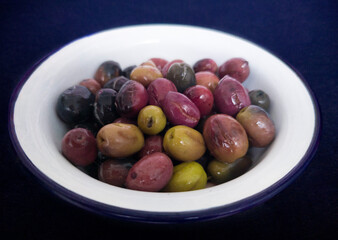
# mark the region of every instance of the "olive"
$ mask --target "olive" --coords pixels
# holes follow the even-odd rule
[[[234,116],[243,108],[250,105],[250,99],[247,91],[245,87],[239,82],[233,78],[229,76],[224,76],[220,81],[214,91],[214,100],[216,108],[220,113],[226,114]]]
[[[145,142],[144,146],[137,155],[141,158],[147,155],[151,154],[155,152],[163,152],[163,137],[160,135],[153,135],[145,138]]]
[[[200,112],[196,105],[186,96],[184,94],[177,92],[169,92],[162,103],[162,107],[165,114],[169,122],[174,125],[184,125],[190,127],[195,127],[198,123],[200,119]]]
[[[98,81],[102,87],[103,86],[111,79],[118,76],[122,75],[122,71],[119,63],[118,63],[114,61],[105,61],[99,66],[95,73],[94,77],[96,81]]]
[[[149,60],[153,61],[157,68],[162,72],[162,70],[164,67],[168,62],[168,61],[162,58],[152,58]]]
[[[93,134],[89,130],[82,128],[77,128],[69,131],[65,134],[62,140],[62,144],[61,148],[62,150],[62,154],[72,163],[77,166],[87,166],[95,161],[98,152],[95,138]]]
[[[140,110],[147,105],[148,101],[148,94],[144,86],[138,82],[137,81],[129,80],[122,87],[118,93],[116,97],[116,105],[117,109],[121,116],[128,118],[132,118],[137,116]]]
[[[199,59],[193,66],[193,68],[196,74],[198,72],[205,71],[212,72],[213,74],[217,74],[218,70],[218,66],[215,61],[209,58]]]
[[[137,67],[136,65],[133,65],[129,66],[124,69],[123,68],[122,74],[123,76],[129,79],[130,79],[130,75],[133,69]]]
[[[246,80],[249,75],[250,71],[249,64],[245,59],[241,58],[232,58],[223,63],[219,68],[219,74],[220,78],[222,78],[227,75],[237,80],[242,83]]]
[[[265,147],[270,144],[273,140],[275,136],[275,127],[273,122],[268,113],[262,108],[255,105],[251,105],[245,108],[244,108],[237,114],[236,118],[238,121],[244,128],[248,136],[251,145],[255,147]]]
[[[176,92],[177,92],[176,86],[175,86],[173,82],[172,82],[167,79],[163,78],[159,78],[157,79],[148,85],[147,90],[149,97],[149,104],[151,105],[155,105],[161,107],[163,101],[167,93],[171,91]]]
[[[246,155],[249,146],[247,134],[241,124],[232,117],[228,115],[224,114],[216,114],[209,117],[206,121],[204,125],[203,132],[203,136],[210,154],[218,160],[222,162],[232,163],[237,159]]]
[[[117,77],[116,77],[108,81],[103,87],[104,88],[109,88],[115,90],[117,92],[119,92],[123,85],[128,81],[130,80],[127,77],[123,76],[119,76]]]
[[[101,181],[115,186],[122,187],[126,184],[125,183],[129,170],[132,166],[133,165],[131,161],[125,161],[125,159],[109,159],[100,164],[98,171],[98,179]]]
[[[154,66],[148,65],[141,65],[135,68],[134,68],[130,75],[130,79],[133,80],[134,80],[140,83],[145,87],[147,87],[150,83],[158,78],[162,78],[162,74],[161,71]]]
[[[217,86],[219,82],[219,79],[214,73],[206,71],[200,71],[202,72],[198,72],[195,74],[196,80],[196,84],[198,85],[202,85],[206,87],[212,92],[214,92],[214,91]]]
[[[116,119],[112,122],[115,123],[124,123],[137,125],[137,124],[136,120],[124,117],[120,117]]]
[[[208,165],[207,170],[208,173],[211,177],[211,181],[217,184],[220,184],[229,181],[238,177],[242,175],[246,172],[248,171],[252,164],[252,160],[247,156],[244,156],[231,163],[221,162],[216,160],[212,160]]]
[[[92,117],[93,113],[93,107],[95,99],[95,96],[91,93],[89,89],[83,86],[76,85],[67,89],[59,95],[57,102],[56,109],[57,114],[61,120],[68,124],[76,124],[82,122],[84,122]]]
[[[249,92],[249,95],[251,102],[252,105],[256,105],[261,107],[267,111],[269,111],[270,103],[270,99],[268,95],[264,91],[260,90],[253,90]]]
[[[133,167],[129,170],[125,185],[129,189],[144,191],[154,192],[159,191],[167,185],[172,176],[173,170],[173,165],[171,160],[168,156],[160,152],[156,152],[149,155],[146,155],[133,165]]]
[[[149,66],[157,68],[155,64],[152,60],[148,60],[140,64],[140,66]]]
[[[180,125],[182,126],[176,126],[169,129],[165,134],[163,141],[163,147],[166,153],[170,156],[177,160],[182,161],[193,161],[197,160],[202,157],[206,150],[205,143],[202,134],[196,130],[192,128],[186,126]]]
[[[115,90],[111,89],[107,89],[103,88],[103,89],[99,90],[97,94],[96,95],[96,100],[94,104],[94,115],[98,123],[102,124],[100,125],[105,125],[109,123],[112,123],[118,116],[117,109],[116,111],[115,101],[117,93]]]
[[[168,64],[165,64],[161,71],[164,78],[166,78],[167,73],[169,69],[171,66],[172,65],[175,63],[183,63],[184,61],[180,59],[175,59],[175,60],[168,62],[166,63]]]
[[[193,70],[188,64],[184,63],[175,63],[170,66],[170,67],[167,73],[166,78],[173,82],[179,92],[183,92],[188,88],[192,86],[196,85],[196,81],[195,74]]]
[[[141,110],[138,115],[138,119],[137,120],[138,126],[142,131],[144,133],[150,135],[155,135],[161,132],[165,127],[167,122],[166,117],[160,107],[152,105],[148,105],[142,109]]]
[[[101,153],[109,157],[118,158],[131,156],[141,150],[144,145],[144,138],[143,134],[138,127],[132,124],[116,123],[112,123],[104,126],[100,129],[97,135],[97,145]]]
[[[200,85],[195,85],[185,90],[184,94],[196,105],[200,112],[201,117],[209,115],[213,107],[214,102],[214,98],[212,93],[207,87]]]
[[[179,192],[196,190],[205,188],[205,187],[207,183],[207,175],[205,171],[201,165],[199,163],[195,162],[185,162],[175,166],[173,171],[173,175],[169,182],[162,191],[169,192]]]
[[[85,87],[87,87],[95,96],[96,94],[101,88],[101,85],[94,79],[90,78],[88,79],[83,80],[78,84]]]

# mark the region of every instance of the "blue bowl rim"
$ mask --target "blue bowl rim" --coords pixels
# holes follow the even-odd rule
[[[244,40],[253,44],[270,53],[279,59],[291,68],[298,76],[306,88],[311,98],[315,113],[315,127],[313,136],[310,145],[302,158],[296,166],[287,174],[281,179],[266,189],[252,196],[227,205],[203,210],[180,212],[151,212],[127,209],[109,205],[86,198],[67,189],[52,180],[38,169],[27,156],[20,145],[15,131],[14,120],[14,109],[17,98],[23,86],[35,70],[52,55],[66,46],[76,41],[95,34],[94,33],[75,40],[49,53],[34,64],[23,76],[15,88],[11,96],[9,106],[8,123],[9,135],[15,150],[24,166],[38,179],[41,184],[56,195],[70,203],[88,211],[101,215],[129,221],[145,222],[150,223],[175,223],[188,222],[207,221],[229,216],[246,210],[262,203],[271,198],[284,189],[302,173],[308,165],[315,154],[318,147],[321,130],[321,113],[318,101],[308,83],[298,70],[289,63],[270,51],[244,38],[227,33],[228,34]],[[166,26],[189,27],[217,31],[221,33],[226,33],[216,29],[206,28],[197,26],[173,24],[163,24]],[[121,28],[149,26],[162,24],[142,24],[144,25],[135,25],[116,28],[108,30],[113,30]]]

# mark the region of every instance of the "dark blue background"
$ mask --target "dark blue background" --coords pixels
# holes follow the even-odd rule
[[[0,1],[0,98],[1,102],[0,191],[0,234],[10,234],[10,239],[20,236],[26,239],[64,239],[77,238],[88,239],[119,238],[156,237],[163,237],[195,239],[201,238],[234,239],[257,238],[272,239],[333,239],[337,224],[338,207],[337,120],[338,34],[338,1],[315,0],[305,1],[252,1],[248,0],[232,1],[175,1],[134,1]],[[302,175],[295,180],[290,186],[263,204],[231,217],[203,223],[172,225],[155,225],[125,222],[106,218],[89,213],[62,200],[46,190],[36,180],[22,165],[14,151],[8,136],[7,115],[10,95],[16,85],[30,67],[45,55],[82,36],[110,28],[143,23],[176,23],[203,26],[239,35],[260,45],[271,51],[295,67],[304,76],[317,97],[321,107],[323,124],[320,144],[317,153]]]

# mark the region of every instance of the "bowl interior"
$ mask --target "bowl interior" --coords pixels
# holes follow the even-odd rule
[[[73,42],[64,47],[46,59],[28,78],[20,91],[16,100],[13,114],[15,131],[18,143],[31,163],[43,175],[76,195],[98,202],[127,209],[154,212],[178,212],[202,210],[228,205],[255,195],[270,187],[282,179],[297,166],[311,144],[315,129],[315,111],[311,97],[306,87],[293,70],[279,59],[258,46],[243,39],[221,32],[196,27],[165,25],[147,25],[115,29],[88,36]],[[220,185],[202,190],[180,193],[152,193],[129,190],[108,185],[88,176],[69,163],[60,153],[61,140],[66,131],[65,125],[56,117],[55,106],[58,95],[67,88],[87,78],[92,77],[99,64],[107,60],[114,60],[120,63],[122,68],[142,63],[152,57],[161,57],[168,60],[181,59],[192,65],[199,59],[208,57],[214,59],[218,65],[233,57],[243,57],[249,61],[251,72],[244,84],[249,90],[261,89],[268,93],[271,99],[271,116],[275,123],[277,131],[275,141],[265,150],[254,149],[256,162],[254,167],[241,177]]]

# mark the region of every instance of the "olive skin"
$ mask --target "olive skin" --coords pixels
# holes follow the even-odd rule
[[[97,151],[96,141],[94,136],[89,130],[82,128],[77,128],[69,131],[65,134],[62,140],[61,150],[63,155],[72,163],[77,166],[87,166],[94,162],[97,156],[98,150]]]
[[[116,123],[112,123],[104,126],[100,129],[98,133],[96,138],[99,151],[103,154],[109,157],[116,158],[121,158],[130,156],[136,153],[141,150],[144,145],[144,138],[143,134],[140,129],[136,126],[132,124]]]
[[[155,152],[163,152],[163,137],[160,135],[153,135],[145,138],[145,142],[144,146],[137,155],[141,158],[147,155],[151,154]]]
[[[157,68],[162,72],[162,70],[164,67],[168,62],[168,61],[162,58],[152,58],[149,60],[153,61]]]
[[[201,117],[206,116],[210,114],[212,110],[214,102],[214,98],[212,93],[207,87],[199,85],[195,85],[185,90],[184,94],[196,105],[200,112]]]
[[[161,71],[162,74],[165,79],[167,74],[167,73],[170,67],[175,63],[183,63],[184,61],[180,59],[177,59],[173,60],[169,62],[166,63],[168,64],[165,64]]]
[[[192,128],[186,126],[180,125],[182,126],[176,126],[171,128],[165,133],[163,141],[163,147],[166,153],[170,156],[179,161],[193,161],[197,160],[203,156],[206,150],[205,143],[202,134],[196,130]]]
[[[122,70],[119,63],[118,63],[114,61],[105,61],[99,66],[95,73],[94,78],[101,86],[103,86],[111,79],[118,76],[122,75]]]
[[[168,92],[162,104],[162,108],[169,122],[174,125],[183,125],[194,128],[198,123],[200,119],[200,112],[196,105],[186,96],[184,94],[176,92]]]
[[[67,89],[59,95],[56,106],[56,111],[59,118],[64,122],[68,124],[76,124],[81,122],[85,122],[93,116],[93,107],[95,100],[95,96],[91,93],[89,89],[83,86],[76,85]]]
[[[162,105],[162,103],[167,93],[171,91],[176,92],[177,92],[177,89],[173,82],[172,82],[165,78],[159,78],[157,79],[148,85],[147,90],[149,98],[149,104],[151,105],[155,105],[161,107]]]
[[[127,77],[123,76],[119,76],[117,77],[116,77],[108,81],[103,87],[104,88],[109,88],[115,90],[117,92],[119,92],[123,85],[128,81],[130,80]]]
[[[129,79],[122,87],[118,93],[116,97],[116,104],[117,110],[122,117],[131,118],[132,118],[136,117],[141,109],[147,105],[148,101],[148,94],[146,90],[143,85],[136,81],[130,80]]]
[[[153,62],[151,62],[154,66],[150,65],[141,65],[133,69],[133,70],[130,75],[130,79],[136,81],[140,83],[145,87],[146,87],[152,82],[158,78],[162,78],[163,77],[161,72],[160,70],[156,68]]]
[[[198,72],[204,71],[213,72],[211,73],[217,74],[218,70],[218,66],[216,62],[213,60],[209,58],[199,59],[193,66],[193,68],[196,74]]]
[[[244,156],[247,153],[249,145],[248,138],[244,128],[242,126],[237,120],[230,116],[225,114],[217,114],[212,116],[207,119],[204,125],[203,132],[203,136],[208,149],[211,155],[215,157],[218,161],[230,163],[234,162],[237,159]]]
[[[142,131],[144,133],[150,135],[155,135],[161,132],[165,127],[167,122],[166,117],[160,107],[152,105],[148,105],[142,109],[141,110],[138,115],[138,119],[137,120],[138,126]]]
[[[96,95],[96,100],[94,104],[94,115],[96,119],[99,124],[104,125],[111,123],[117,118],[119,117],[119,116],[116,109],[115,102],[116,97],[117,93],[115,90],[111,89],[107,89],[103,88],[103,89],[99,90],[97,94]]]
[[[270,144],[273,140],[275,136],[275,127],[273,122],[268,113],[262,108],[254,105],[251,105],[245,108],[244,108],[237,114],[236,118],[238,122],[242,125],[247,133],[250,143],[254,147],[265,147]]]
[[[175,63],[170,66],[170,67],[167,73],[166,78],[173,82],[175,85],[178,91],[179,92],[183,93],[186,89],[197,84],[196,83],[195,73],[191,67],[188,64],[184,63]]]
[[[164,188],[172,177],[173,169],[173,165],[171,160],[168,156],[163,153],[157,152],[147,155],[146,155],[133,165],[133,166],[129,171],[125,184],[128,189],[130,189],[142,191],[155,192],[159,191]]]
[[[253,90],[249,92],[249,95],[251,102],[252,105],[256,105],[263,108],[264,110],[269,111],[270,105],[270,99],[268,95],[268,94],[261,90]]]
[[[197,72],[195,75],[196,79],[196,83],[197,85],[201,85],[207,87],[211,92],[215,92],[214,91],[217,86],[219,82],[219,78],[214,73],[206,71],[200,71],[202,72]]]
[[[195,162],[185,162],[175,166],[173,171],[173,175],[168,184],[167,184],[163,190],[165,192],[180,192],[196,190],[205,188],[205,187],[207,183],[207,175],[203,168],[199,163]]]
[[[128,79],[130,79],[130,75],[133,69],[137,67],[136,65],[133,65],[129,66],[124,69],[123,68],[122,75]]]
[[[132,163],[129,161],[124,161],[124,159],[120,160],[121,159],[109,159],[100,164],[98,171],[98,179],[103,182],[107,183],[111,185],[120,187],[124,187],[125,183],[129,170],[132,166]]]
[[[207,170],[208,174],[211,176],[211,180],[213,183],[220,184],[229,181],[238,177],[242,175],[249,170],[252,164],[252,160],[247,156],[244,156],[231,163],[222,162],[215,160],[210,161],[208,165]]]
[[[234,116],[243,108],[251,104],[250,99],[248,92],[244,86],[239,82],[233,78],[229,76],[224,76],[221,80],[217,86],[214,91],[214,100],[215,106],[219,113],[227,114],[233,116]]]
[[[97,92],[101,89],[101,85],[94,79],[93,78],[90,78],[88,79],[83,80],[78,84],[85,87],[87,87],[95,96]]]
[[[249,62],[242,58],[232,58],[223,63],[219,68],[219,74],[220,78],[222,78],[227,75],[234,78],[240,82],[242,83],[246,80],[250,73]]]

